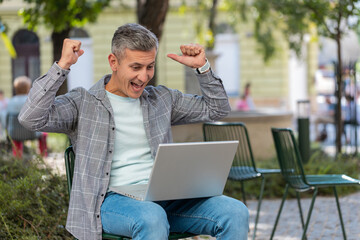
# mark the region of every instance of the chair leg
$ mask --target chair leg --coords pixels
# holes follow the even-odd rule
[[[303,229],[304,227],[304,221],[302,209],[300,199],[299,192],[296,192],[297,201],[299,210],[300,217],[302,226]]]
[[[276,230],[277,225],[282,211],[284,203],[286,199],[288,192],[289,185],[287,183],[285,189],[283,196],[282,201],[280,205],[280,206],[276,219],[271,235],[270,240],[272,240],[274,236],[274,234]]]
[[[341,210],[338,198],[336,187],[334,185],[333,189],[336,200],[337,207],[340,220],[343,236],[343,239],[347,239],[346,236],[345,228],[344,226]]]
[[[302,240],[306,239],[306,233],[310,220],[312,212],[316,197],[318,192],[318,188],[316,187],[314,191],[312,199],[309,210],[306,223],[303,231],[302,238],[301,238]]]
[[[304,224],[305,226],[304,222],[303,213],[301,205],[300,196],[299,192],[296,191],[297,202],[298,204],[300,218],[302,226],[302,229],[304,229]],[[307,239],[306,237],[305,239]]]
[[[252,239],[254,240],[256,236],[257,226],[258,221],[259,217],[260,211],[262,200],[263,194],[265,183],[265,178],[262,174],[261,187],[258,201],[257,212],[255,220],[254,230]]]
[[[243,202],[246,206],[247,205],[246,202],[246,198],[244,186],[244,181],[241,181],[241,189],[243,198]]]

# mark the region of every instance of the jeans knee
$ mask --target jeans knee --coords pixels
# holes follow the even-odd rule
[[[165,212],[159,212],[161,213],[148,214],[141,216],[135,226],[135,228],[133,232],[134,236],[132,237],[135,239],[168,239],[169,231],[170,226],[169,225],[167,218],[167,216]],[[139,238],[135,237],[138,236]]]
[[[233,222],[236,224],[240,224],[245,225],[248,227],[249,223],[249,211],[245,204],[244,204],[241,202],[239,202],[239,204],[233,210],[230,214],[231,214],[233,218]]]
[[[221,235],[220,233],[219,239],[239,239],[243,240],[247,239],[247,236],[249,228],[249,213],[248,209],[242,202],[238,201],[236,203],[232,204],[232,206],[224,209],[222,221],[221,227],[222,225]]]

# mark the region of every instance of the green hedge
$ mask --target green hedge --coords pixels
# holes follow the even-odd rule
[[[67,184],[65,177],[53,173],[51,168],[46,165],[41,158],[35,157],[29,160],[19,160],[3,154],[0,158],[0,239],[72,239],[70,234],[64,229],[67,214],[68,202]]]

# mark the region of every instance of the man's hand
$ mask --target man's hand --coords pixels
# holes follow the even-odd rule
[[[77,40],[65,39],[64,39],[61,58],[58,63],[59,66],[64,69],[69,69],[71,65],[75,64],[80,56],[84,53],[84,50],[80,49],[81,45],[81,42]]]
[[[198,44],[188,44],[186,45],[181,45],[180,48],[182,54],[181,56],[176,54],[168,54],[167,56],[172,59],[180,63],[192,68],[197,68],[201,67],[206,63],[206,59],[204,47]]]

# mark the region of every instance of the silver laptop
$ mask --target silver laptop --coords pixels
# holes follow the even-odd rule
[[[148,184],[129,185],[114,187],[110,187],[109,190],[142,201],[155,201],[194,198],[217,196],[222,194],[236,152],[238,141],[214,141],[210,142],[175,143],[167,144],[161,144],[159,145],[155,160]]]

